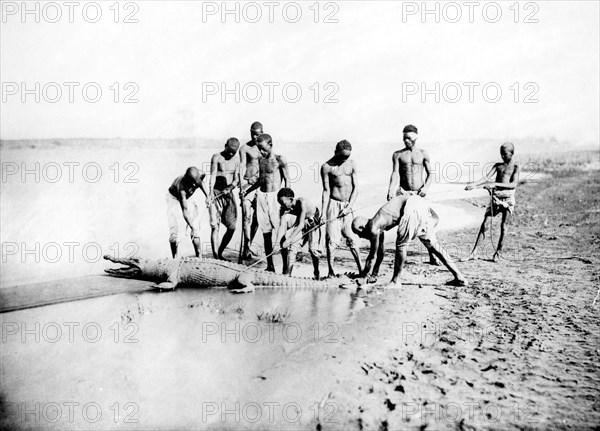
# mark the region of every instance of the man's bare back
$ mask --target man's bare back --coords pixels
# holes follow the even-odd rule
[[[378,235],[383,231],[387,231],[397,226],[399,221],[402,216],[404,206],[409,196],[399,196],[389,201],[379,209],[372,219],[371,218],[365,227],[374,235]]]
[[[407,246],[415,237],[420,239],[427,249],[448,268],[455,278],[450,283],[454,285],[466,285],[467,281],[457,268],[453,261],[442,252],[435,236],[435,227],[439,219],[424,198],[416,196],[396,196],[381,207],[372,219],[360,216],[355,218],[352,224],[353,231],[361,237],[370,240],[370,250],[360,277],[368,277],[375,258],[375,262],[371,276],[376,277],[385,254],[384,245],[384,232],[398,226],[398,236],[396,242],[396,250],[393,276],[390,284],[400,286],[400,275],[407,256]]]
[[[311,219],[316,215],[317,209],[316,205],[310,201],[299,196],[296,200],[296,204],[291,208],[289,212],[295,216],[299,216],[304,209],[305,212],[305,217]]]

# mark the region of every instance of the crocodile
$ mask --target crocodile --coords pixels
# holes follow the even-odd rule
[[[258,270],[228,261],[206,258],[187,257],[176,259],[160,259],[156,260],[133,257],[121,258],[105,255],[104,259],[120,264],[126,267],[104,270],[110,275],[122,277],[142,279],[156,282],[159,290],[173,290],[179,285],[206,288],[229,288],[236,292],[251,292],[256,287],[280,287],[285,288],[302,287],[325,288],[350,288],[357,284],[347,277],[316,280],[314,279],[296,277]]]

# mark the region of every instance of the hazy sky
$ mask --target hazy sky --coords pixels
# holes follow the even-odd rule
[[[503,14],[494,24],[495,6],[483,1],[474,10],[472,24],[465,3],[428,2],[429,9],[440,8],[440,23],[434,15],[408,14],[421,6],[421,2],[338,1],[318,3],[319,23],[315,23],[315,2],[298,2],[302,15],[297,23],[286,22],[295,18],[296,5],[281,1],[274,9],[273,23],[269,22],[269,6],[265,3],[228,2],[230,9],[240,9],[240,23],[233,14],[221,17],[222,2],[156,1],[121,2],[117,24],[111,2],[101,2],[102,17],[95,24],[84,21],[82,8],[90,2],[80,2],[69,23],[69,9],[61,1],[50,6],[39,2],[40,24],[33,13],[22,18],[21,2],[2,2],[1,55],[2,104],[1,109],[1,135],[2,139],[77,137],[167,138],[196,136],[223,140],[230,136],[248,137],[250,123],[259,119],[274,137],[291,141],[336,141],[343,138],[363,142],[398,141],[404,124],[416,123],[425,139],[443,141],[458,139],[552,137],[581,144],[597,144],[599,136],[599,1],[573,1],[523,2],[510,9],[514,2],[499,2]],[[205,91],[212,81],[231,89],[240,84],[240,102],[236,103],[231,93],[223,104],[220,93],[212,96]],[[86,83],[97,83],[103,94],[97,104],[83,100],[82,89]],[[23,104],[20,83],[33,90],[39,81],[41,102],[37,104],[30,93]],[[438,81],[440,102],[430,93],[423,104],[419,88],[434,89]],[[122,103],[135,86],[123,87],[128,82],[136,83],[138,103]],[[57,103],[49,103],[56,95],[53,81],[59,84],[63,95]],[[77,83],[71,104],[65,82]],[[244,16],[253,20],[259,7],[263,17],[256,23],[245,22]],[[335,90],[337,103],[324,103],[324,98]],[[95,7],[87,7],[85,17],[94,20]],[[472,82],[474,102],[469,102],[469,87],[463,83]],[[292,104],[296,88],[303,90],[299,101]],[[114,103],[115,83],[119,83],[119,103]],[[57,10],[59,5],[62,16],[57,23],[46,22],[55,19]],[[462,17],[457,23],[446,22],[455,18],[459,6]],[[269,103],[269,81],[273,87],[274,103]],[[288,102],[283,98],[282,87],[288,83]],[[129,13],[138,23],[122,23]],[[256,86],[256,82],[263,94],[256,104]],[[329,13],[338,23],[323,23]],[[88,87],[88,96],[93,99],[96,87]],[[523,103],[528,96],[537,103]],[[481,90],[487,84],[487,100]],[[318,102],[313,100],[318,86]],[[214,15],[202,14],[217,9]],[[458,100],[457,87],[463,92]]]

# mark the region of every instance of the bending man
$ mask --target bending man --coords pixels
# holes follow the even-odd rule
[[[435,234],[435,228],[439,220],[437,215],[424,198],[417,196],[407,196],[401,195],[390,200],[370,219],[363,217],[356,217],[352,223],[352,230],[362,238],[370,240],[370,251],[360,277],[367,277],[376,254],[375,264],[371,276],[377,276],[384,256],[384,232],[398,226],[394,270],[391,284],[400,287],[400,278],[402,269],[406,259],[408,246],[413,239],[419,238],[428,251],[440,260],[454,276],[454,279],[447,284],[464,286],[468,284],[465,278],[460,272],[452,260],[440,252]]]

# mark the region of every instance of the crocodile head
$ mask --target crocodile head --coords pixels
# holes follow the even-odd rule
[[[145,267],[148,261],[146,259],[134,258],[119,258],[108,255],[104,255],[104,259],[112,262],[121,264],[126,266],[125,267],[112,269],[105,269],[105,272],[111,275],[120,277],[133,278],[141,278],[144,273]]]

